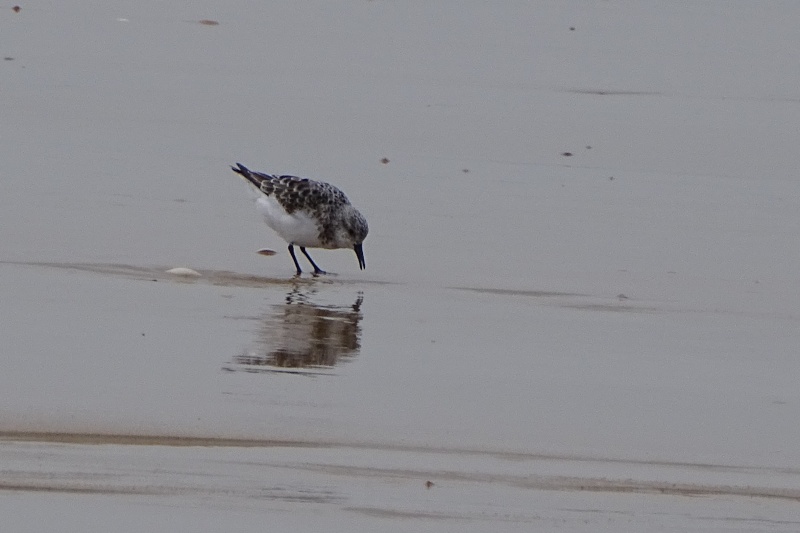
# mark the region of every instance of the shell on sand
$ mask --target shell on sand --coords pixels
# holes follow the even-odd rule
[[[258,254],[266,256],[273,256],[277,254],[277,252],[273,250],[264,248],[257,251]]]
[[[180,276],[193,277],[200,277],[201,275],[200,273],[190,268],[182,267],[178,267],[167,270],[166,273]]]

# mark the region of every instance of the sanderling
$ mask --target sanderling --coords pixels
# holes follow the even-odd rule
[[[367,221],[359,211],[355,209],[342,191],[327,183],[289,175],[277,176],[252,171],[238,163],[231,169],[240,175],[258,191],[256,205],[268,226],[289,243],[288,249],[299,276],[302,271],[295,255],[294,245],[299,246],[301,251],[313,266],[315,275],[324,274],[306,251],[306,247],[333,249],[340,248],[354,248],[361,269],[366,268],[362,244],[368,232]]]

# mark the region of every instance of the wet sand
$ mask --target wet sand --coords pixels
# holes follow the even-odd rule
[[[7,466],[0,490],[16,493],[15,512],[27,517],[34,512],[29,503],[92,505],[92,498],[102,498],[103,510],[95,513],[98,527],[109,523],[109,517],[131,517],[133,525],[143,523],[141,516],[159,515],[167,509],[180,518],[182,531],[211,516],[249,528],[254,515],[289,522],[300,528],[313,528],[320,515],[340,523],[351,523],[363,528],[400,526],[479,530],[490,525],[501,530],[554,527],[570,531],[588,531],[600,527],[624,531],[672,528],[676,522],[691,529],[740,527],[790,532],[800,524],[791,508],[799,503],[800,491],[782,487],[799,473],[752,468],[524,455],[416,448],[331,445],[197,439],[122,438],[85,435],[5,435],[3,446]],[[81,515],[72,510],[66,516]],[[213,502],[210,510],[203,502]]]
[[[359,3],[142,5],[37,3],[0,16],[1,93],[0,184],[0,512],[11,530],[107,531],[287,530],[396,531],[797,531],[800,527],[799,323],[800,205],[796,73],[775,66],[791,64],[797,7],[740,2],[646,5],[636,2],[568,2],[496,6],[475,2],[404,5],[377,1]],[[259,170],[321,178],[342,187],[371,223],[364,246],[368,269],[360,272],[353,251],[316,251],[314,258],[331,276],[297,278],[284,244],[264,226],[230,164],[237,160]],[[169,273],[173,268],[192,268],[198,276]]]
[[[565,292],[454,287],[422,290],[405,283],[364,283],[328,278],[294,280],[207,270],[192,278],[169,275],[165,266],[3,263],[0,274],[15,281],[3,318],[13,342],[3,386],[3,430],[0,441],[5,466],[0,491],[18,496],[0,500],[21,509],[21,523],[37,524],[35,508],[69,505],[67,524],[79,530],[88,514],[106,517],[150,515],[158,528],[165,508],[188,529],[198,524],[197,509],[209,520],[229,520],[246,529],[257,526],[238,515],[274,517],[291,511],[294,528],[314,529],[318,514],[365,529],[413,523],[423,527],[509,530],[556,527],[566,531],[663,529],[677,523],[687,529],[745,527],[791,532],[799,523],[794,509],[800,498],[800,470],[794,468],[794,446],[774,451],[795,429],[786,418],[782,434],[769,430],[787,414],[787,395],[773,390],[763,399],[729,388],[731,379],[710,380],[698,360],[671,371],[648,351],[630,349],[660,334],[695,332],[693,343],[716,331],[721,343],[733,325],[754,337],[769,317],[677,308],[675,304]],[[677,355],[684,339],[661,347],[663,358]],[[760,362],[740,358],[736,371],[750,364],[749,381]],[[619,351],[596,343],[606,334]],[[638,367],[639,379],[631,379],[629,366]],[[481,325],[465,333],[462,323]]]

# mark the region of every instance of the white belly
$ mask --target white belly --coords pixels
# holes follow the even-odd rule
[[[297,211],[291,214],[287,213],[273,197],[262,196],[256,200],[257,208],[264,218],[266,224],[287,242],[302,247],[320,247],[319,230],[315,221],[305,213],[301,211]]]

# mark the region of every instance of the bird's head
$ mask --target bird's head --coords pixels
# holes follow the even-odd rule
[[[359,261],[359,265],[362,270],[365,268],[365,262],[362,245],[368,233],[368,225],[366,220],[360,212],[351,206],[342,218],[342,223],[336,232],[335,239],[338,247],[345,248],[353,248]]]

